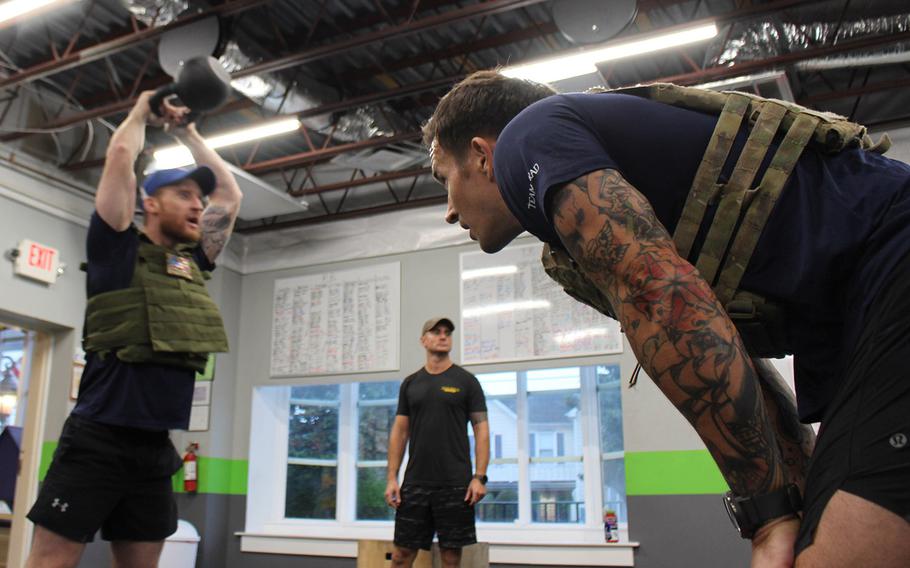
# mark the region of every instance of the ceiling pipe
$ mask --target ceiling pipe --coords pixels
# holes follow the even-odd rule
[[[426,175],[431,174],[431,168],[427,167],[381,174],[363,178],[357,179],[296,190],[287,192],[293,197],[301,197],[357,187],[376,184],[401,179]]]

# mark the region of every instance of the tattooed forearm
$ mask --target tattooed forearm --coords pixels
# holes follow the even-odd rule
[[[734,328],[710,288],[691,264],[679,257],[670,236],[657,219],[647,200],[614,170],[597,171],[556,190],[550,209],[558,235],[590,280],[607,295],[644,370],[696,429],[706,444],[732,489],[739,494],[760,494],[776,488],[784,482],[785,474],[776,439],[763,403],[757,375]]]
[[[217,205],[209,205],[204,211],[201,223],[201,244],[206,255],[211,262],[214,262],[226,244],[229,239],[234,219],[230,212],[224,207]]]
[[[789,480],[803,488],[810,458],[815,445],[815,432],[810,426],[799,422],[794,395],[771,363],[762,359],[752,359],[759,377],[765,405],[775,431],[784,464],[787,469]]]

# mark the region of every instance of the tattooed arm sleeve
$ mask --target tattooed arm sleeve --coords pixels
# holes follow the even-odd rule
[[[710,288],[691,264],[678,256],[672,239],[657,219],[647,200],[615,170],[596,171],[550,192],[550,209],[557,234],[588,277],[606,294],[641,365],[664,394],[691,423],[708,448],[732,490],[739,495],[763,494],[782,486],[787,480],[778,445],[763,401],[757,374],[733,325]]]
[[[815,445],[815,433],[811,426],[799,422],[794,394],[770,362],[763,359],[753,358],[753,363],[758,374],[766,408],[772,422],[779,445],[783,461],[788,473],[789,481],[796,484],[803,490],[809,461]]]
[[[195,125],[190,124],[180,138],[181,142],[190,150],[197,165],[209,167],[215,175],[216,181],[215,188],[208,198],[208,205],[203,213],[201,221],[201,246],[208,259],[214,263],[230,237],[239,210],[243,195],[236,180],[225,161],[213,150],[209,148],[196,130]]]

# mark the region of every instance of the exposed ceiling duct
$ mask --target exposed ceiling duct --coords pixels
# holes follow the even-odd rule
[[[758,22],[747,27],[724,43],[718,42],[708,50],[707,59],[716,58],[718,65],[728,65],[764,59],[867,37],[891,35],[910,31],[910,13],[839,22],[819,22],[808,24],[798,24],[774,20]],[[910,43],[902,42],[883,48],[841,56],[812,59],[795,63],[796,67],[802,70],[818,70],[848,67],[891,64],[910,61]]]
[[[338,92],[308,77],[305,81],[290,81],[273,72],[235,78],[232,82],[232,87],[269,113],[291,115],[303,112],[338,100]],[[345,112],[306,117],[301,121],[309,130],[342,142],[352,142],[393,133],[379,126],[382,119],[374,109],[367,106]],[[185,0],[126,0],[124,4],[136,18],[151,27],[165,25],[189,11],[199,7],[199,3]],[[233,73],[260,63],[259,58],[253,56],[235,39],[230,37],[230,31],[222,29],[222,34],[228,33],[227,41],[221,42],[222,48],[215,54],[228,72]],[[187,29],[178,31],[183,36],[172,38],[184,43]],[[171,38],[165,36],[161,39],[162,45]]]

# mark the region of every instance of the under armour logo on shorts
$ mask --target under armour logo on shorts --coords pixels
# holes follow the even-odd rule
[[[896,433],[891,436],[889,440],[890,445],[897,449],[902,448],[906,446],[908,442],[908,438],[905,434],[901,433]]]
[[[59,506],[60,512],[66,512],[67,508],[68,508],[69,504],[65,502],[61,503],[59,498],[55,498],[51,505],[52,508],[58,508]]]

